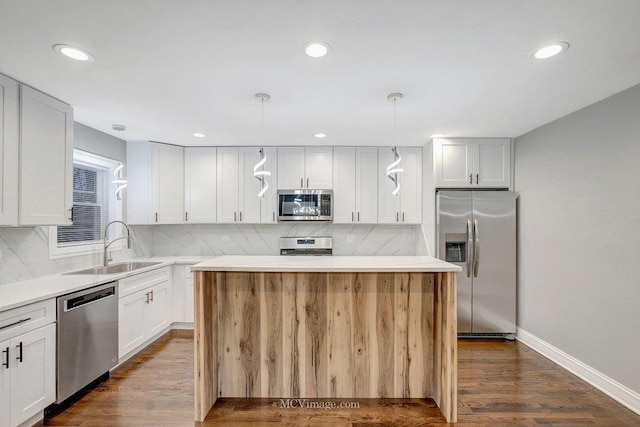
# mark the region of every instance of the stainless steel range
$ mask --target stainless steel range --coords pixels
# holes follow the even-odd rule
[[[280,255],[332,255],[332,237],[322,236],[324,237],[280,237]]]

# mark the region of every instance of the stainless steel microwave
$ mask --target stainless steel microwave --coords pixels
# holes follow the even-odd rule
[[[278,221],[333,221],[333,210],[332,206],[333,194],[333,190],[294,189],[296,190],[278,190]]]

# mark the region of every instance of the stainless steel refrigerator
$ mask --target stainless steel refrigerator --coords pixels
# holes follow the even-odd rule
[[[437,257],[461,266],[463,270],[457,275],[458,317],[458,336],[503,336],[511,339],[515,333],[516,307],[516,193],[509,191],[442,191],[437,191]]]

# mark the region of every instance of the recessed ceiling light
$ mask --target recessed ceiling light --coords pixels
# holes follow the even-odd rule
[[[315,58],[319,58],[324,56],[328,53],[329,49],[329,45],[323,42],[310,42],[304,45],[305,53],[309,56]]]
[[[121,124],[114,124],[113,123],[112,128],[115,131],[120,131],[118,132],[124,131],[126,130],[126,126]]]
[[[446,136],[446,134],[442,133],[435,133],[431,135],[431,137],[432,139],[437,138],[442,138]]]
[[[202,133],[196,132],[197,133],[193,133],[193,136],[198,138],[202,138],[206,137],[206,135]]]
[[[313,137],[320,138],[325,138],[327,135],[324,133],[317,133],[313,135],[315,136]]]
[[[546,59],[555,56],[569,48],[569,44],[565,42],[557,42],[552,44],[551,44],[540,49],[533,53],[533,57],[536,59]]]
[[[86,50],[72,46],[62,44],[58,44],[53,46],[55,51],[75,60],[87,62],[94,62],[94,56]]]

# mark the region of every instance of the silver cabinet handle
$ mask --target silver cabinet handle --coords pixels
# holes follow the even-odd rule
[[[307,178],[307,188],[309,188],[309,178]]]
[[[473,182],[472,178],[472,174],[469,174],[469,184],[472,184]]]
[[[399,222],[399,214],[397,211],[396,216],[396,222]]]
[[[403,212],[402,215],[402,222],[405,222],[405,212]]]
[[[353,223],[354,221],[354,212],[351,212],[351,219]]]
[[[9,369],[9,347],[5,347],[7,348],[1,352],[6,355],[5,360],[2,364],[2,366],[6,367],[6,369]]]
[[[479,182],[479,175],[480,174],[476,173],[476,184],[480,183]]]
[[[155,222],[158,222],[158,214],[156,211],[155,216]]]
[[[275,211],[273,211],[272,214],[272,219],[274,223],[276,220],[275,215]]]
[[[0,330],[8,328],[31,320],[31,316],[27,318],[21,319],[15,322],[0,327]]]
[[[73,208],[72,206],[69,210],[68,208],[69,214],[70,212],[68,220],[72,222],[73,222]]]
[[[238,221],[237,220],[237,214],[234,210],[234,222]]]
[[[239,212],[239,221],[242,222],[242,212]]]
[[[150,292],[150,302],[153,302],[154,298],[154,292],[152,289]]]
[[[471,265],[473,254],[473,237],[472,224],[470,218],[467,221],[467,236],[466,270],[466,276],[471,278]]]
[[[474,234],[475,238],[474,251],[474,277],[478,276],[479,265],[480,255],[480,245],[479,230],[478,223],[477,219],[474,219]]]
[[[300,181],[300,188],[304,188],[303,182],[303,178],[301,176]]]
[[[358,212],[357,215],[357,221],[360,222],[360,212]]]
[[[145,304],[149,304],[149,292],[148,292],[146,293],[145,294]]]
[[[188,212],[185,212],[185,222],[188,222]]]

